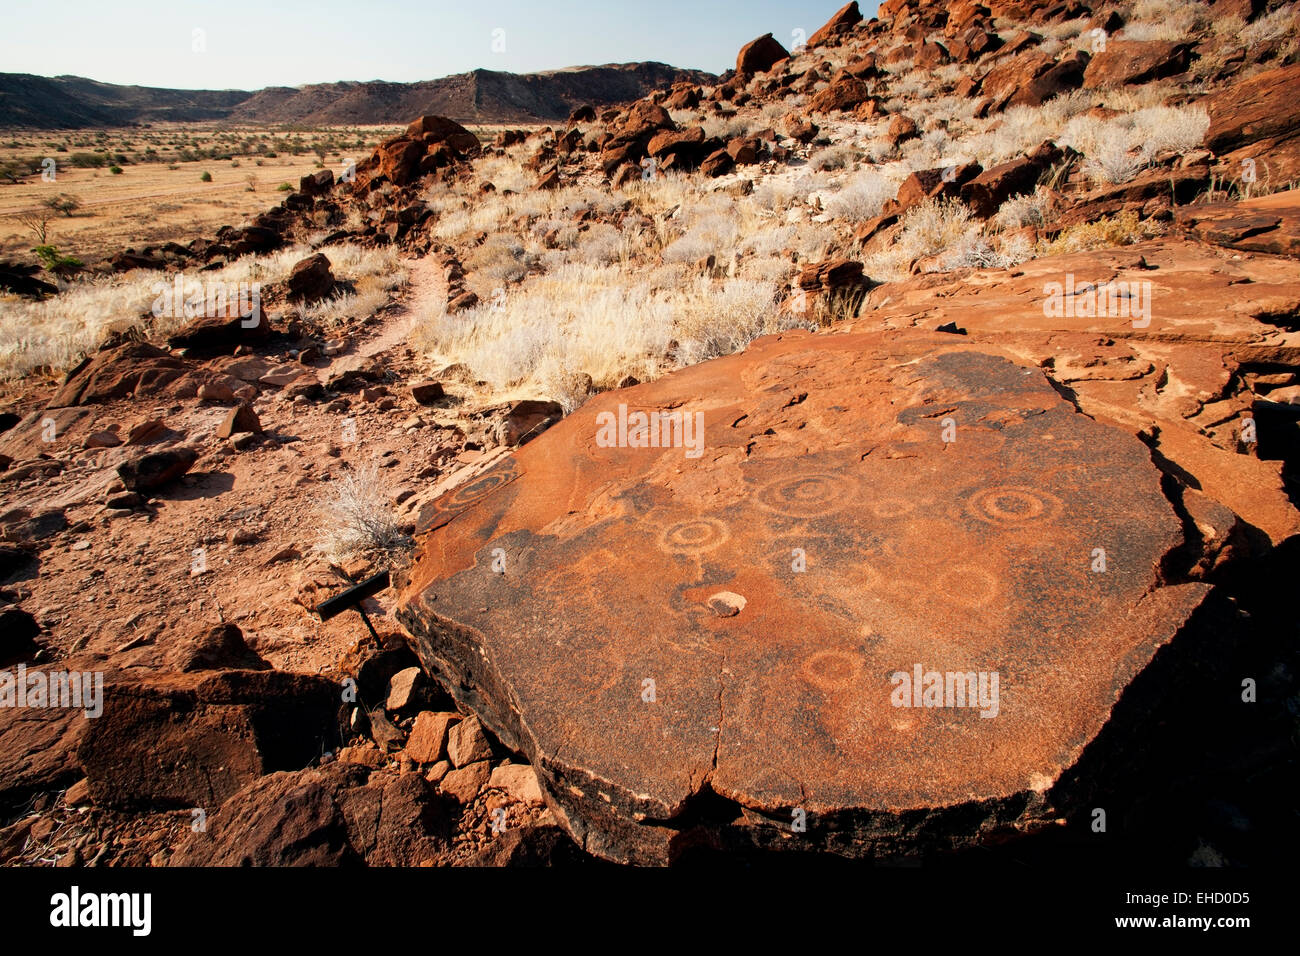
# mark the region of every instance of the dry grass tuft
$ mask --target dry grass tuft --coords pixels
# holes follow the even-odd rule
[[[318,548],[331,560],[339,561],[361,554],[376,554],[389,557],[411,545],[411,540],[401,532],[387,504],[390,499],[389,491],[380,479],[377,464],[372,463],[355,472],[336,479],[316,506],[321,520]]]

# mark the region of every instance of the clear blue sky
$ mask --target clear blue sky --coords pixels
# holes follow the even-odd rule
[[[245,89],[347,80],[416,81],[482,68],[523,73],[586,64],[651,60],[717,72],[733,67],[739,46],[768,31],[789,48],[794,29],[811,36],[846,0],[312,0],[5,0],[0,22],[0,72],[87,76],[104,82],[195,89]],[[859,0],[865,17],[874,15],[878,0]],[[203,52],[195,52],[195,31],[202,30]]]

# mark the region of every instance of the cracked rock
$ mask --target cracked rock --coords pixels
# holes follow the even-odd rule
[[[1148,449],[1133,435],[1082,414],[1037,370],[987,345],[911,329],[826,336],[796,332],[760,339],[745,352],[677,372],[651,384],[596,396],[548,432],[426,509],[416,563],[405,575],[399,615],[427,669],[508,748],[526,756],[580,847],[616,862],[667,863],[694,847],[814,850],[870,859],[973,844],[1051,821],[1057,784],[1107,723],[1121,693],[1203,600],[1207,585],[1166,580],[1162,563],[1185,539]],[[726,617],[716,609],[722,593],[745,597],[744,611]],[[605,425],[622,414],[630,427],[617,441]],[[649,415],[680,412],[677,432]],[[492,570],[504,550],[505,573]]]

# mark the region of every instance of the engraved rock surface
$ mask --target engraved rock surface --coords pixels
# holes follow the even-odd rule
[[[901,821],[944,817],[942,840],[972,843],[997,826],[1022,826],[1044,815],[1045,795],[1101,729],[1122,691],[1203,599],[1205,584],[1165,584],[1160,561],[1184,539],[1147,449],[1135,437],[1078,412],[1037,369],[1018,364],[998,347],[913,329],[825,336],[796,332],[760,339],[745,352],[591,400],[540,438],[425,509],[416,563],[406,579],[400,616],[423,660],[506,746],[524,751],[576,839],[591,853],[638,863],[667,863],[692,846],[762,845],[880,857],[897,848]],[[925,672],[998,675],[995,706],[925,706],[920,694],[900,705],[897,676]],[[641,447],[636,412],[681,413],[703,430],[657,431],[664,447]],[[791,832],[799,808],[808,818],[807,832]],[[1097,548],[1105,551],[1106,571],[1095,571]]]

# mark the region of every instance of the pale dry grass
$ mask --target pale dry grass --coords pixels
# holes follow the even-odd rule
[[[904,278],[909,274],[912,263],[919,259],[936,257],[954,250],[973,251],[975,241],[982,231],[982,223],[974,219],[968,207],[959,202],[947,200],[928,200],[908,210],[900,221],[900,229],[895,242],[864,257],[865,273],[876,280],[891,280]]]
[[[1034,193],[1014,196],[1004,202],[992,220],[994,226],[1001,229],[1009,230],[1027,226],[1041,227],[1047,224],[1053,214],[1054,204],[1050,194],[1039,186]]]
[[[877,216],[886,201],[894,198],[897,193],[899,184],[872,167],[854,174],[840,189],[823,201],[823,208],[832,218],[853,221],[861,221]]]
[[[455,316],[427,314],[416,330],[415,342],[439,362],[465,364],[493,398],[528,397],[566,398],[559,384],[584,372],[599,386],[611,386],[627,374],[651,381],[666,371],[737,350],[757,336],[803,323],[776,313],[776,283],[744,278],[713,280],[672,264],[652,270],[570,261],[544,276],[535,276],[498,304],[484,305]]]
[[[1181,107],[1151,106],[1107,119],[1084,115],[1072,118],[1056,141],[1058,145],[1073,147],[1085,156],[1085,171],[1095,182],[1126,183],[1149,165],[1158,154],[1169,151],[1181,153],[1197,148],[1202,143],[1209,124],[1208,114],[1202,107]]]
[[[1130,10],[1128,21],[1118,34],[1119,39],[1137,41],[1161,41],[1188,42],[1208,25],[1212,16],[1208,5],[1200,0],[1136,0]]]
[[[0,299],[0,378],[15,379],[39,369],[61,371],[72,367],[86,354],[97,349],[111,332],[139,329],[147,338],[161,340],[179,330],[188,320],[171,316],[155,317],[151,309],[161,286],[171,286],[172,274],[137,270],[123,274],[91,278],[67,284],[60,294],[43,301]],[[394,249],[367,249],[349,243],[319,249],[330,259],[336,278],[354,281],[358,293],[303,308],[304,316],[331,327],[348,315],[367,315],[388,300],[388,292],[405,281],[406,271]],[[284,280],[295,263],[312,252],[304,247],[297,247],[268,256],[243,258],[221,269],[202,273],[183,273],[186,280],[235,286],[242,282],[266,285]]]
[[[336,478],[317,502],[319,525],[317,548],[332,561],[338,562],[360,554],[376,554],[388,556],[409,546],[411,542],[400,530],[388,503],[392,495],[380,477],[377,463],[371,463],[352,473]]]

